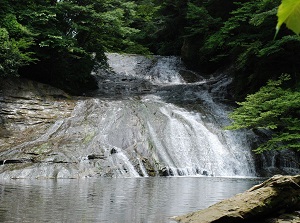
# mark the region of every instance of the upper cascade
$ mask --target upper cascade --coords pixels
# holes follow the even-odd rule
[[[106,70],[100,70],[93,75],[98,79],[99,93],[102,94],[124,95],[152,93],[156,91],[159,86],[177,85],[186,83],[183,74],[188,78],[191,77],[198,81],[201,77],[195,73],[192,72],[185,69],[179,57],[171,56],[167,57],[157,56],[148,57],[137,55],[122,55],[114,53],[106,54],[107,56],[110,69]]]
[[[144,56],[136,55],[107,54],[108,62],[113,71],[119,76],[133,77],[147,80],[153,84],[180,84],[185,82],[179,72],[184,68],[180,58],[173,56],[166,57],[158,56],[154,56],[148,58]]]

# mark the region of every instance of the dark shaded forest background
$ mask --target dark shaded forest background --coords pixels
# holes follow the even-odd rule
[[[248,101],[248,104],[239,104],[244,109],[231,117],[238,123],[232,128],[265,128],[274,130],[273,139],[279,139],[261,150],[287,147],[299,150],[300,129],[299,108],[300,37],[283,26],[274,40],[277,19],[276,15],[280,0],[248,0],[235,1],[213,0],[62,0],[0,0],[0,78],[18,76],[35,80],[55,86],[73,94],[79,94],[97,87],[94,78],[90,75],[93,70],[107,66],[105,52],[131,53],[149,55],[180,55],[188,67],[205,75],[226,70],[234,79],[231,89],[233,101]],[[254,99],[245,97],[250,94],[254,94]]]

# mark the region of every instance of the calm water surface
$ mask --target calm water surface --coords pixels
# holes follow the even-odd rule
[[[0,183],[0,222],[97,222],[120,223],[173,223],[170,217],[183,214],[205,208],[223,199],[244,191],[256,184],[262,182],[261,179],[219,178],[201,177],[197,178],[181,177],[175,178],[169,177],[159,177],[155,178],[114,178],[92,179],[70,180],[11,180]]]

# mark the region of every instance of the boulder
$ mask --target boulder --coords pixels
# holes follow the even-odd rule
[[[277,175],[260,184],[255,186],[243,193],[237,195],[229,199],[222,201],[203,210],[198,211],[181,216],[173,217],[176,221],[184,223],[188,222],[191,223],[214,223],[261,222],[300,222],[298,214],[288,215],[290,220],[276,221],[277,220],[268,221],[267,218],[277,217],[285,213],[291,213],[300,210],[300,175],[292,176],[285,176]]]

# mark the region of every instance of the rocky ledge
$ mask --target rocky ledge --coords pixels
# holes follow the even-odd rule
[[[220,202],[205,209],[191,213],[182,216],[174,217],[175,220],[182,223],[241,223],[245,222],[250,223],[300,223],[300,175],[292,176],[285,176],[277,175],[259,185],[257,185],[245,192],[237,195],[229,199]]]
[[[75,105],[74,100],[71,100],[70,96],[61,90],[51,87],[47,85],[19,78],[0,79],[0,152],[5,151],[12,147],[33,139],[40,135],[56,121],[59,119],[69,117]]]

